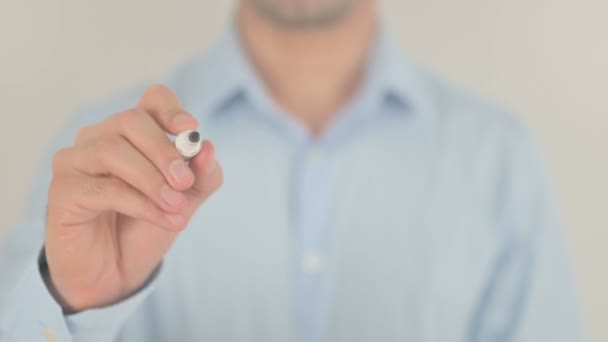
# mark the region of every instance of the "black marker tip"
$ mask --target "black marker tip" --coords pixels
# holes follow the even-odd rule
[[[189,141],[195,143],[196,143],[200,140],[200,136],[199,132],[195,131],[192,131],[188,136]]]

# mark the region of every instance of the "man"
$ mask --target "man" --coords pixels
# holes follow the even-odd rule
[[[36,189],[25,221],[2,248],[3,291],[1,336],[8,341],[69,341],[577,341],[581,339],[576,305],[556,216],[531,138],[515,119],[476,99],[453,89],[405,60],[380,27],[377,0],[243,0],[238,3],[235,27],[204,57],[182,66],[159,84],[81,111],[53,154]],[[197,127],[206,138],[202,152],[186,165],[166,135]]]

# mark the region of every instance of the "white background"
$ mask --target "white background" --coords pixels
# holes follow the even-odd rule
[[[608,273],[606,263],[608,259],[608,125],[608,101],[606,81],[608,77],[608,2],[601,0],[568,1],[564,0],[396,0],[385,2],[387,24],[413,59],[432,68],[445,77],[503,105],[521,115],[536,132],[544,148],[566,222],[590,339],[594,342],[608,341]],[[72,110],[79,104],[90,103],[158,74],[208,46],[215,36],[224,29],[232,5],[232,1],[190,0],[155,1],[131,0],[78,1],[74,0],[0,0],[0,104],[1,116],[0,153],[3,159],[0,177],[0,237],[16,223],[25,203],[25,195],[36,169],[36,163],[52,136],[58,134]]]

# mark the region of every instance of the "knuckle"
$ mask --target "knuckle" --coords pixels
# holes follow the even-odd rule
[[[53,173],[56,173],[65,168],[68,163],[69,157],[73,149],[69,148],[63,148],[59,150],[58,150],[53,157],[52,162],[52,167]]]
[[[104,158],[104,156],[112,155],[116,153],[123,148],[123,144],[124,144],[123,140],[120,136],[116,136],[108,136],[98,141],[94,148],[96,153],[100,158]]]
[[[51,215],[55,217],[57,212],[61,212],[66,205],[74,202],[74,197],[73,188],[70,188],[70,182],[63,178],[59,177],[55,177],[50,181],[47,197],[46,209],[47,219],[50,219]]]
[[[165,85],[158,83],[149,86],[146,90],[144,94],[144,98],[162,96],[172,91]]]
[[[51,204],[56,198],[60,197],[60,195],[66,192],[67,185],[65,180],[60,177],[53,177],[50,182],[49,186],[49,190],[47,195],[48,203]]]
[[[131,109],[126,111],[125,111],[118,114],[118,126],[121,131],[126,131],[134,127],[137,127],[140,119],[143,113],[137,109]]]
[[[75,141],[78,143],[85,141],[93,136],[93,126],[83,126],[78,130]]]

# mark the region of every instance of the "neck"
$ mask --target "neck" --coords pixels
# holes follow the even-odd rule
[[[246,51],[256,70],[276,104],[283,110],[305,124],[313,134],[318,135],[330,123],[334,116],[350,99],[357,90],[361,82],[370,48],[376,31],[377,18],[373,1],[361,1],[344,18],[330,26],[314,29],[292,29],[278,26],[257,13],[249,1],[241,1],[238,13],[239,30]]]

